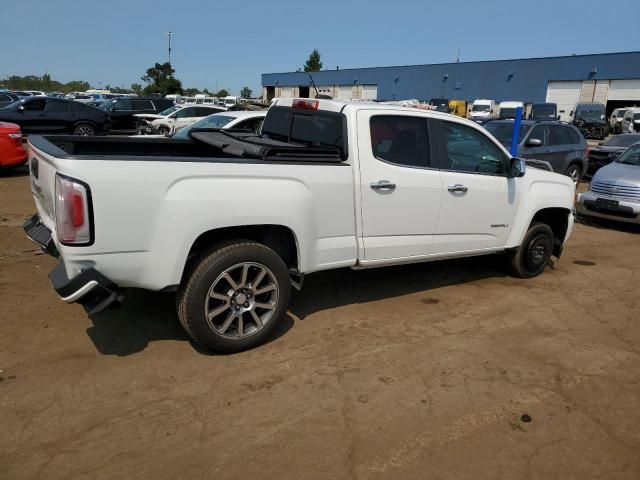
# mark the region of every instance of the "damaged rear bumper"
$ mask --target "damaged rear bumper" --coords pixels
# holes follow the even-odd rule
[[[62,300],[68,303],[79,303],[91,314],[99,313],[114,303],[119,301],[117,285],[93,267],[83,270],[77,275],[70,279],[67,274],[64,264],[51,236],[51,231],[41,222],[39,217],[35,215],[23,225],[24,230],[29,239],[40,246],[45,252],[59,259],[59,263],[48,275],[53,287]]]

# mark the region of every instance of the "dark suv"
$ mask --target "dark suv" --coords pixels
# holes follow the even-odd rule
[[[136,131],[137,128],[138,118],[134,117],[135,114],[156,114],[174,105],[173,99],[167,99],[154,97],[148,98],[132,97],[115,99],[105,103],[99,107],[109,112],[111,119],[111,129],[115,131]]]
[[[572,117],[572,124],[579,128],[585,138],[593,138],[602,140],[608,136],[610,126],[606,119],[606,112],[605,105],[598,103],[578,103],[575,108],[571,113]]]
[[[81,135],[87,136],[108,134],[110,129],[110,121],[108,113],[96,108],[71,100],[38,96],[40,97],[29,97],[13,103],[0,110],[0,120],[18,124],[23,134],[51,134],[55,133]]]
[[[577,181],[586,173],[588,162],[588,149],[587,142],[577,128],[568,124],[556,121],[532,121],[524,120],[522,125],[518,141],[518,157],[548,161],[555,172],[564,174]],[[510,150],[512,140],[514,120],[499,120],[488,123],[485,128]]]

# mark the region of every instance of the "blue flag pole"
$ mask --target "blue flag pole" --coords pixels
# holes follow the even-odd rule
[[[514,125],[511,145],[510,152],[512,156],[517,156],[518,150],[518,142],[523,112],[523,107],[517,107],[516,109]]]

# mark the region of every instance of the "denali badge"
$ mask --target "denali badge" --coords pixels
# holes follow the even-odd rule
[[[508,224],[493,224],[492,223],[491,228],[507,228],[508,226]]]

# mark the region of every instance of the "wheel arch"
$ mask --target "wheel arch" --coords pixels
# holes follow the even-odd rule
[[[534,214],[529,224],[529,228],[536,222],[547,224],[553,232],[554,238],[552,254],[559,258],[562,252],[562,248],[569,228],[569,217],[571,214],[571,210],[560,207],[552,207],[539,210]]]
[[[298,272],[300,265],[301,254],[298,239],[292,229],[283,225],[268,224],[256,225],[234,226],[214,229],[203,232],[196,238],[190,247],[182,272],[182,278],[199,256],[215,245],[234,240],[251,240],[271,248],[283,259],[290,271]]]

